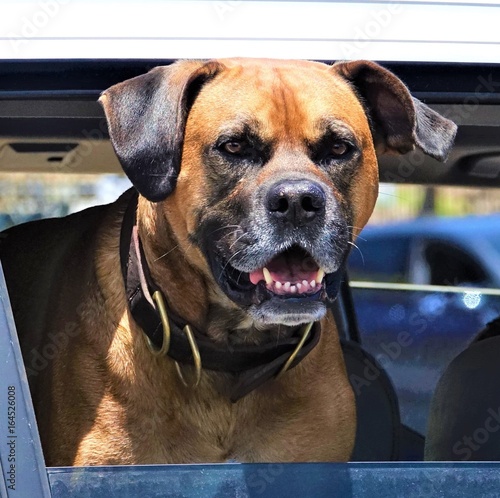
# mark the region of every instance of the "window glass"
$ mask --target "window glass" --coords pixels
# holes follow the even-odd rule
[[[63,216],[94,205],[112,202],[131,185],[128,179],[122,175],[67,174],[61,173],[0,173],[0,231],[13,225],[37,219]]]
[[[478,292],[447,292],[401,291],[359,288],[352,288],[362,346],[375,357],[388,373],[396,389],[403,422],[422,434],[426,433],[427,417],[430,401],[438,380],[451,360],[465,348],[488,322],[500,315],[500,296],[492,296]]]
[[[351,278],[358,280],[364,280],[382,282],[406,282],[407,265],[410,243],[410,237],[388,237],[384,239],[371,238],[368,233],[363,239],[356,242],[357,248],[351,253],[349,261]]]
[[[462,188],[382,185],[378,204],[369,226],[360,234],[349,260],[349,272],[354,303],[362,345],[377,358],[388,373],[397,391],[403,423],[425,435],[430,401],[438,380],[452,359],[469,345],[486,324],[500,315],[500,296],[497,290],[500,286],[500,215],[500,189],[468,189]],[[449,292],[444,292],[442,286],[449,286]]]
[[[450,244],[437,242],[433,242],[428,244],[425,250],[425,257],[430,273],[430,285],[455,285],[459,286],[479,284],[487,285],[487,276],[485,270],[468,254],[464,251]]]

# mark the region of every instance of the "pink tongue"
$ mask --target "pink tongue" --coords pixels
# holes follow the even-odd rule
[[[289,282],[293,284],[305,280],[309,282],[315,279],[319,268],[311,257],[300,257],[284,253],[279,255],[269,262],[267,267],[274,281],[285,283]],[[255,286],[260,280],[265,280],[262,269],[249,273],[250,280]]]

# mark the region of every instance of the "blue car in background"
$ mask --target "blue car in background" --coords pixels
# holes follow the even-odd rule
[[[482,216],[469,216],[457,218],[437,217],[424,217],[405,222],[378,226],[371,225],[364,229],[356,242],[358,250],[354,249],[350,256],[349,267],[351,280],[367,280],[379,282],[404,283],[426,285],[500,287],[500,214]]]
[[[398,392],[403,421],[422,435],[426,433],[427,415],[431,397],[438,380],[451,360],[465,349],[486,324],[500,315],[500,214],[484,216],[469,216],[460,218],[426,217],[392,224],[366,227],[360,234],[349,260],[349,274],[361,341],[364,347],[384,365]]]

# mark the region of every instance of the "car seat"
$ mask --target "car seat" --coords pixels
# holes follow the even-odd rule
[[[500,389],[498,381],[500,374],[500,317],[487,325],[472,344],[455,358],[446,369],[437,386],[431,404],[425,448],[425,460],[463,461],[468,460],[488,461],[500,460]]]
[[[423,460],[424,437],[401,423],[398,400],[395,390],[387,374],[374,358],[362,348],[360,344],[352,341],[343,341],[342,345],[348,377],[351,383],[356,399],[357,425],[355,447],[351,461],[364,461]]]
[[[355,311],[346,275],[340,289],[339,298],[335,303],[333,310],[340,336],[347,372],[356,400],[357,426],[355,446],[351,461],[361,461],[422,460],[424,452],[424,437],[401,423],[399,405],[397,395],[389,376],[373,356],[362,348],[355,318]]]

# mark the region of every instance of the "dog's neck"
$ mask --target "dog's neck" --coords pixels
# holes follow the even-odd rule
[[[297,327],[289,327],[282,325],[260,327],[248,315],[225,296],[214,280],[208,268],[196,267],[191,263],[191,258],[184,257],[185,251],[198,252],[189,240],[178,240],[162,210],[161,203],[152,203],[140,197],[138,204],[138,231],[144,250],[146,261],[154,281],[162,290],[172,312],[215,341],[231,344],[251,344],[255,345],[290,337],[297,331]],[[191,296],[186,300],[185,295]]]
[[[197,260],[192,253],[184,258],[186,247],[178,238],[174,240],[171,226],[163,221],[154,205],[142,204],[142,209],[137,203],[137,196],[132,192],[123,195],[130,200],[124,214],[120,234],[120,260],[129,311],[146,336],[152,355],[169,355],[178,364],[188,363],[194,367],[195,374],[193,386],[198,386],[204,369],[234,376],[229,386],[224,380],[221,392],[227,392],[230,400],[235,402],[267,381],[280,375],[299,364],[319,342],[322,328],[319,323],[307,323],[299,330],[291,329],[283,330],[279,328],[259,331],[251,322],[247,325],[244,311],[238,310],[239,315],[220,296],[211,274],[203,271],[203,257]],[[173,256],[178,248],[182,250],[181,255]],[[188,385],[180,372],[183,384]],[[171,236],[173,243],[165,243]],[[143,224],[136,220],[146,220]]]

